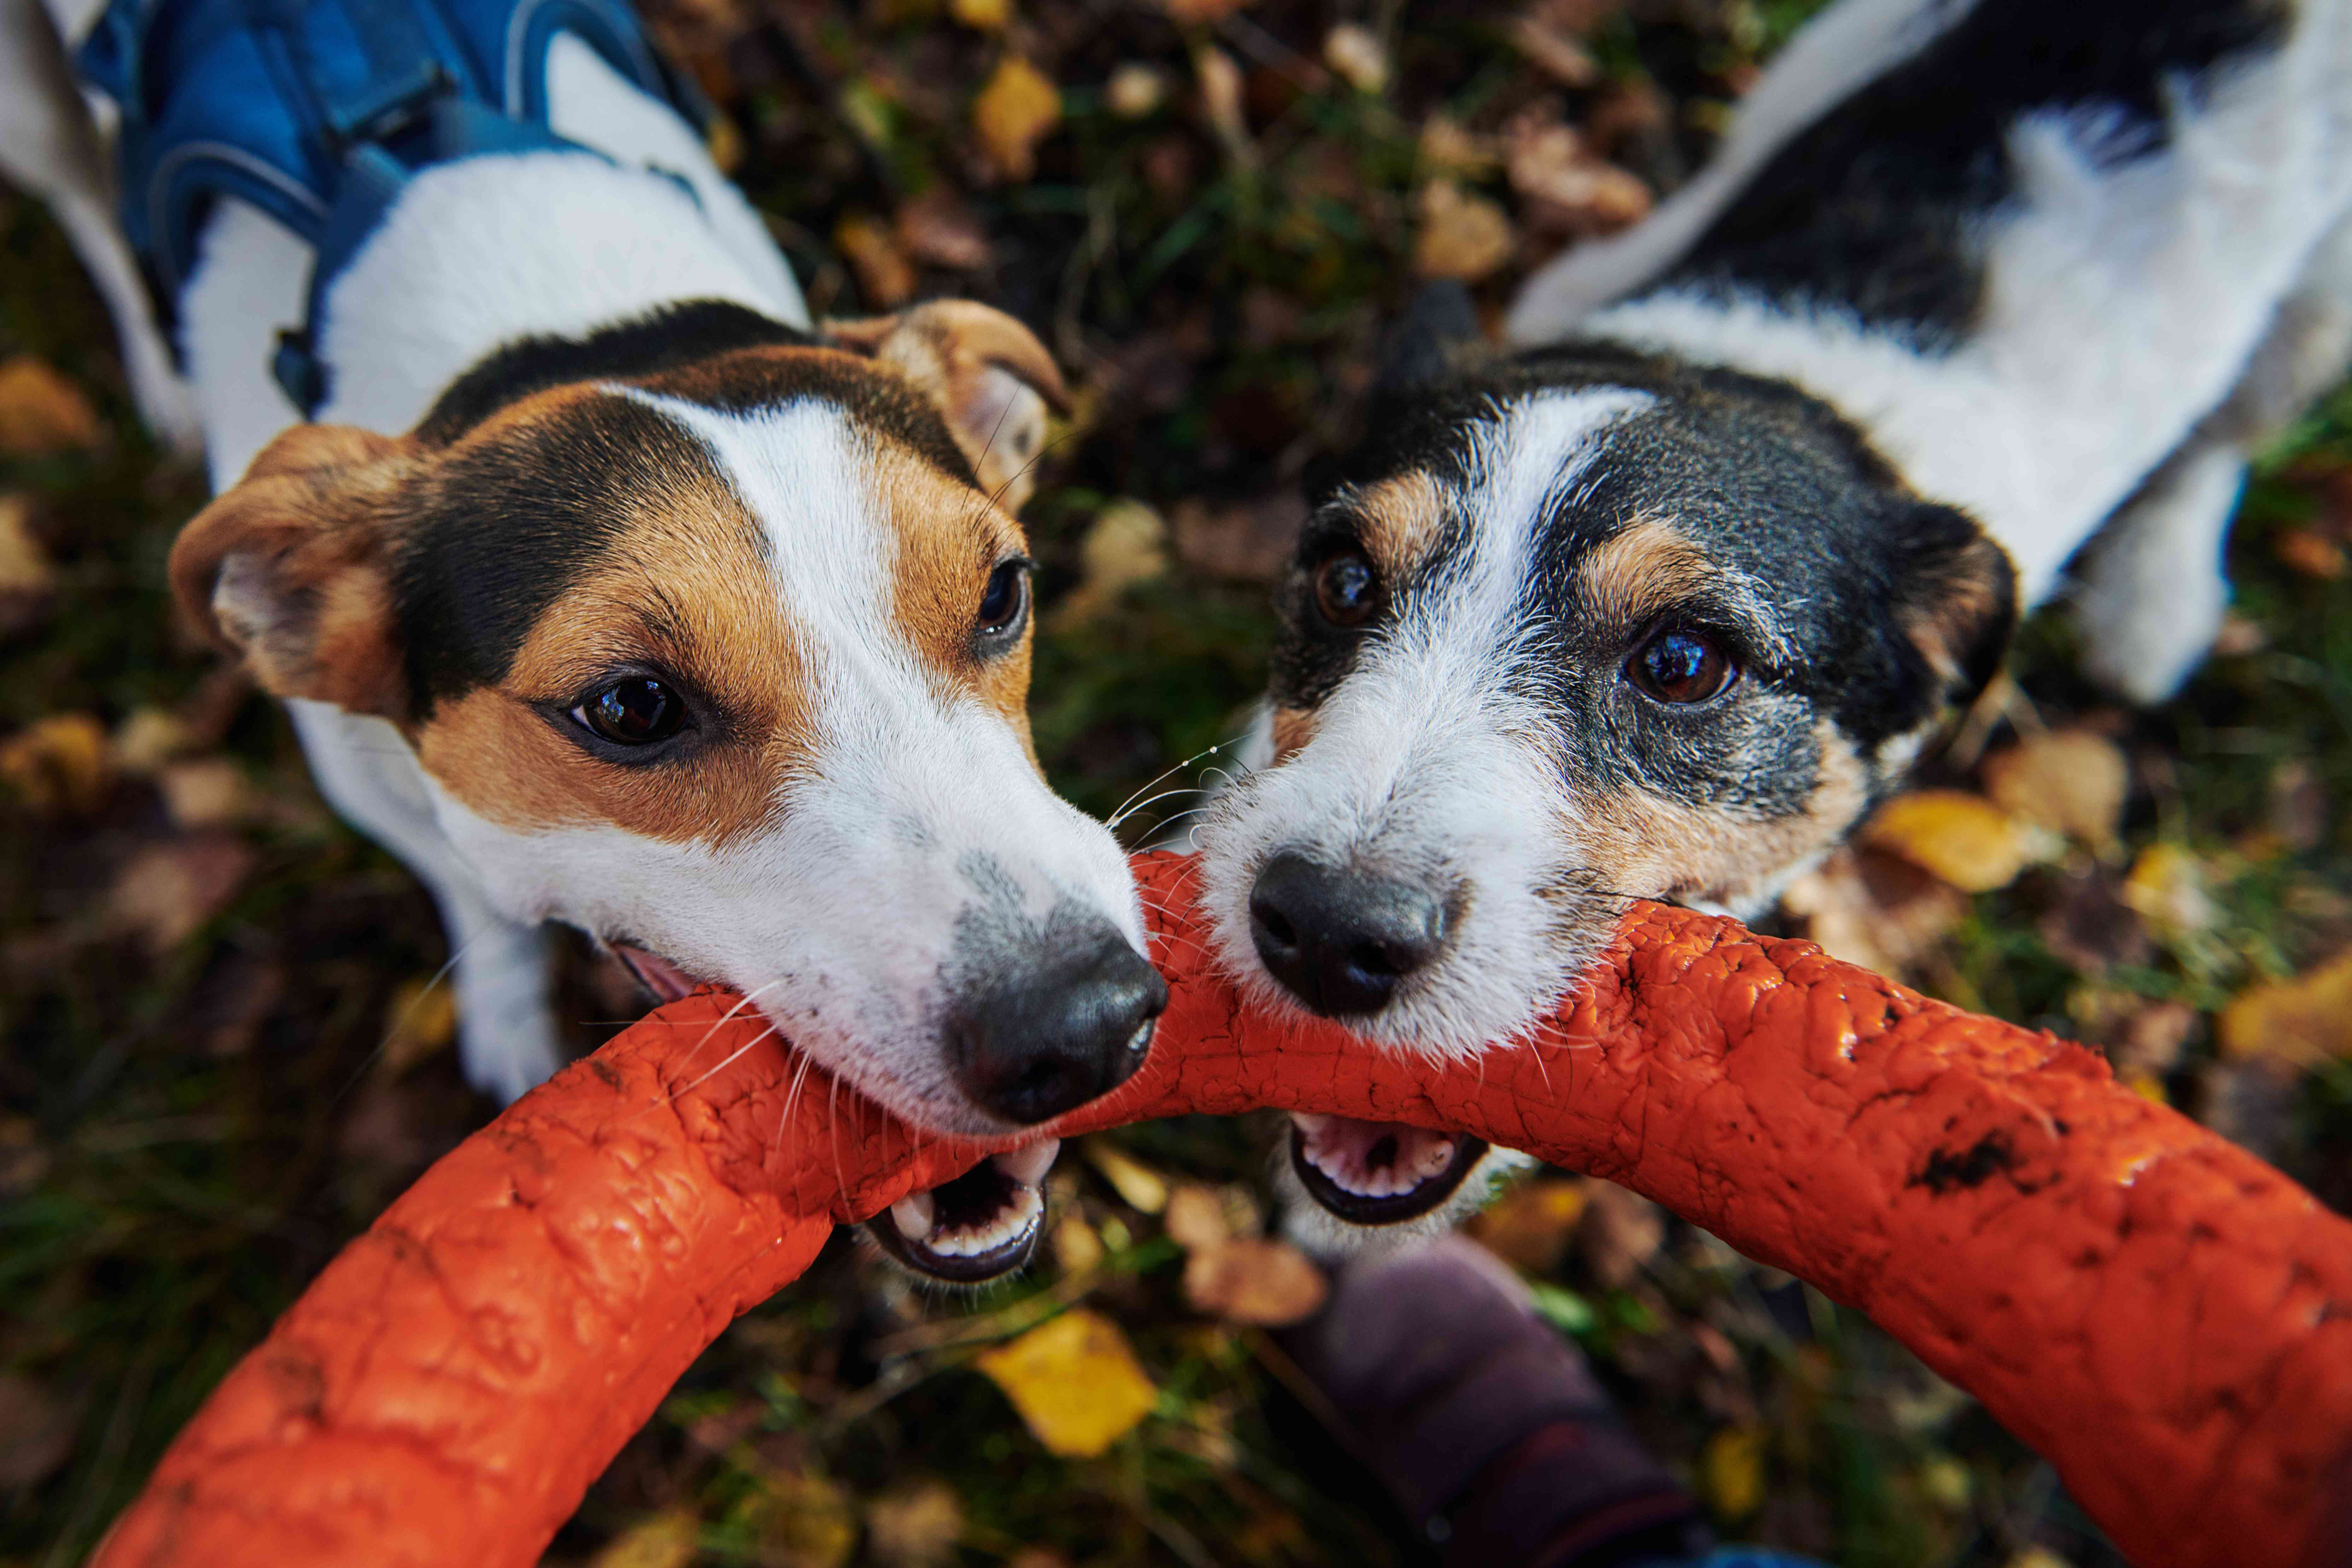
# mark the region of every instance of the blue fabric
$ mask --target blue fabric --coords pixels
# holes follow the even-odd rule
[[[546,56],[557,33],[573,32],[625,78],[698,120],[700,104],[663,66],[625,0],[111,0],[79,56],[83,76],[121,108],[122,225],[168,319],[195,259],[195,244],[210,204],[226,193],[251,201],[318,247],[312,306],[416,168],[479,153],[572,146],[547,129]],[[308,413],[324,392],[314,372],[281,357],[281,380]]]

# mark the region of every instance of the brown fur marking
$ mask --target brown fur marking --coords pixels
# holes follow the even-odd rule
[[[1580,603],[1600,624],[1619,630],[1631,629],[1706,585],[1715,570],[1696,547],[1662,520],[1641,517],[1588,551],[1578,564],[1576,590]]]

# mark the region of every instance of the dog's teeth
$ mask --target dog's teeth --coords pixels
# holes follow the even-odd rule
[[[1000,1172],[1016,1183],[1034,1186],[1041,1181],[1054,1164],[1060,1145],[1059,1140],[1048,1138],[1023,1148],[994,1156],[993,1164]]]
[[[1330,1126],[1335,1118],[1327,1114],[1301,1113],[1291,1113],[1291,1118],[1295,1126],[1310,1141],[1319,1138]]]
[[[1043,1216],[1044,1199],[1035,1186],[1016,1185],[1010,1201],[986,1222],[975,1227],[961,1228],[931,1239],[928,1245],[936,1254],[951,1257],[974,1256],[990,1252],[1020,1237],[1034,1227]]]
[[[928,1236],[933,1226],[935,1204],[930,1192],[919,1192],[901,1199],[891,1207],[890,1215],[900,1234],[908,1240],[919,1241]]]

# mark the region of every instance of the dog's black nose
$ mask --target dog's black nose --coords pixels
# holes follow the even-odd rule
[[[959,1085],[982,1107],[1014,1124],[1042,1122],[1103,1094],[1130,1076],[1145,1059],[1152,1022],[1165,1008],[1170,995],[1164,979],[1115,931],[1106,925],[1074,941],[1060,940],[1024,960],[1006,964],[1003,976],[951,1009],[948,1029],[953,1070]]]
[[[1249,904],[1254,945],[1269,971],[1307,1006],[1327,1016],[1368,1015],[1381,1009],[1404,977],[1431,962],[1444,948],[1452,918],[1445,903],[1423,889],[1365,873],[1329,869],[1292,852],[1270,859],[1255,879]]]

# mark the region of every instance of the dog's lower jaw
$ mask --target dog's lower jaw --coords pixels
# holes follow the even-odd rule
[[[1426,1245],[1454,1228],[1482,1208],[1505,1186],[1538,1163],[1531,1156],[1517,1151],[1486,1145],[1465,1170],[1454,1174],[1451,1189],[1416,1216],[1387,1223],[1364,1224],[1340,1217],[1317,1197],[1298,1173],[1292,1154],[1294,1134],[1286,1131],[1274,1163],[1274,1177],[1284,1237],[1319,1262],[1337,1263],[1356,1256],[1386,1254]]]
[[[952,1287],[979,1287],[1008,1276],[1028,1264],[1044,1232],[1046,1206],[1043,1184],[1059,1149],[1059,1140],[1048,1138],[983,1162],[962,1176],[930,1191],[909,1195],[866,1225],[868,1237],[884,1255],[928,1282]]]

